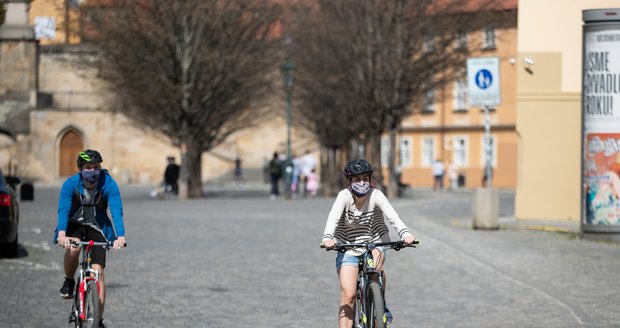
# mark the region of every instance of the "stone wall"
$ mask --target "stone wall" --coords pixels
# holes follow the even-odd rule
[[[96,69],[83,65],[85,56],[90,56],[88,49],[76,47],[42,48],[39,61],[40,93],[50,95],[52,99],[51,106],[31,109],[29,116],[30,132],[18,135],[16,144],[5,147],[15,152],[20,174],[25,179],[43,183],[57,184],[62,182],[59,172],[60,139],[69,128],[80,134],[85,148],[99,149],[104,159],[103,166],[108,169],[120,183],[158,184],[161,180],[166,163],[166,156],[174,156],[180,161],[179,150],[171,146],[166,137],[146,131],[135,125],[126,117],[111,108],[111,102],[106,102],[105,87],[96,77]],[[286,123],[280,116],[258,126],[237,132],[216,148],[203,155],[202,180],[226,183],[232,181],[233,160],[238,156],[242,158],[246,181],[262,181],[262,168],[265,160],[270,159],[274,151],[284,151],[286,146]],[[314,143],[299,136],[293,128],[294,145],[304,145],[296,151],[301,154],[307,148],[317,149]],[[268,105],[273,110],[284,114],[283,101],[280,93],[274,93]],[[104,98],[87,98],[81,101],[59,101],[64,97],[74,97],[78,95],[93,96],[104,94]]]
[[[27,94],[31,91],[36,90],[37,48],[37,43],[34,41],[28,41],[0,40],[0,77],[0,95],[11,93],[23,93]]]

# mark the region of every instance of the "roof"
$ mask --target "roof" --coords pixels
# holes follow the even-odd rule
[[[488,11],[509,10],[518,9],[518,0],[434,0],[433,11],[435,10],[443,12],[445,10],[455,12],[475,12]]]

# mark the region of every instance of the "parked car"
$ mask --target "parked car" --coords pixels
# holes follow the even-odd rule
[[[5,177],[0,169],[0,257],[13,257],[17,256],[18,250],[18,234],[19,212],[19,207],[16,189],[20,182],[20,178],[9,176]]]

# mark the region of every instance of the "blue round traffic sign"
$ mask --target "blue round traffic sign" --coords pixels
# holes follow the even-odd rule
[[[475,73],[475,82],[477,86],[481,89],[486,89],[490,87],[493,81],[493,79],[492,75],[490,71],[486,69],[482,69]]]

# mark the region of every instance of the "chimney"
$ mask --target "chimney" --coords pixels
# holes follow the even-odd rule
[[[29,23],[29,12],[31,0],[5,0],[4,3],[6,11],[4,24],[0,28],[0,39],[5,40],[34,40],[35,38],[33,27]]]

